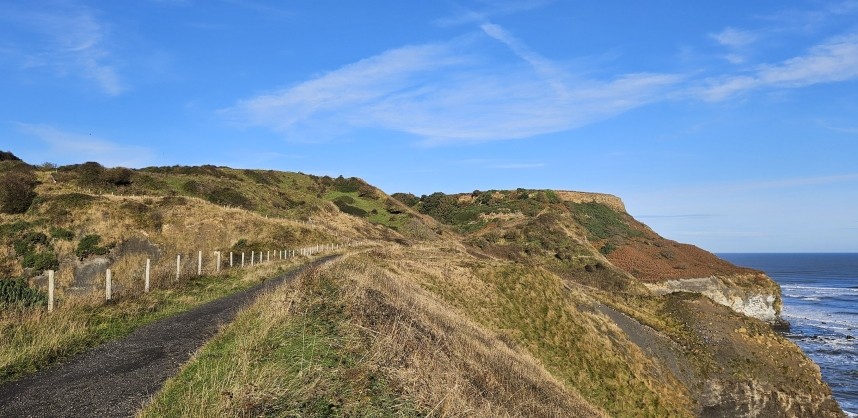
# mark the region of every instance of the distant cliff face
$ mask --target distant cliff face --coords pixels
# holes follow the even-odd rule
[[[618,212],[626,212],[624,204],[620,198],[616,196],[608,194],[588,192],[566,191],[559,191],[554,191],[561,200],[576,203],[595,203],[602,204]]]

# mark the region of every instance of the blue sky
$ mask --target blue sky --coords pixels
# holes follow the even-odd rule
[[[629,212],[667,237],[717,251],[858,251],[858,1],[589,2],[486,0],[456,1],[293,2],[224,0],[51,1],[27,2],[0,0],[0,145],[32,163],[68,164],[94,160],[109,166],[191,165],[210,164],[361,177],[389,192],[406,191],[418,194],[526,187],[608,192],[623,197]]]

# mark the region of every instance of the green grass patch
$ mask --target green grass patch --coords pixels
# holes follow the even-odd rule
[[[384,202],[380,200],[366,197],[361,197],[358,192],[345,192],[333,190],[326,193],[323,198],[332,202],[345,213],[364,218],[372,223],[381,225],[400,231],[404,228],[409,219],[409,215],[401,213],[396,214],[389,212]]]
[[[237,316],[235,321],[209,342],[191,362],[186,365],[177,376],[169,380],[152,402],[139,413],[138,417],[280,416],[419,416],[407,400],[403,400],[392,388],[386,377],[376,368],[368,366],[359,330],[347,319],[338,295],[340,289],[328,279],[305,275],[299,297],[289,297],[282,288],[275,293],[261,299]]]
[[[109,305],[98,305],[60,306],[54,313],[46,313],[42,307],[31,309],[12,309],[8,306],[0,312],[0,382],[13,380],[79,353],[109,340],[125,336],[138,327],[188,310],[227,295],[246,289],[260,281],[245,277],[245,272],[237,271],[228,276],[205,276],[197,277],[175,288],[155,290],[142,296],[120,299]],[[45,305],[41,293],[18,295],[23,291],[10,285],[9,294],[18,299],[34,300],[36,305]]]

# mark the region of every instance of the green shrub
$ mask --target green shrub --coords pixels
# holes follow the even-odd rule
[[[594,202],[580,203],[566,202],[576,221],[587,229],[592,239],[607,239],[615,236],[626,237],[633,237],[642,235],[642,233],[631,228],[630,226],[620,213],[603,204]]]
[[[263,250],[263,244],[259,242],[252,242],[245,239],[240,239],[231,247],[231,251],[237,253],[245,253],[249,256],[252,251],[259,253]]]
[[[59,263],[56,255],[50,251],[45,251],[43,252],[34,252],[24,255],[22,263],[23,267],[27,268],[31,268],[38,272],[41,272],[47,270],[57,270],[59,267]]]
[[[617,247],[612,243],[609,242],[605,244],[599,249],[600,253],[604,255],[608,255],[614,251],[615,251]]]
[[[416,205],[420,200],[416,195],[409,193],[393,193],[391,197],[401,202],[407,206],[412,207]]]
[[[74,233],[70,230],[58,227],[52,227],[50,233],[52,238],[61,240],[70,241],[74,239]]]
[[[43,292],[29,287],[24,279],[0,279],[0,307],[7,307],[11,306],[26,307],[45,305],[47,301],[47,295]]]
[[[16,164],[12,169],[0,173],[0,212],[10,214],[24,213],[28,210],[36,196],[35,187],[37,183],[36,178],[31,168],[27,168],[20,164]]]
[[[108,253],[110,247],[100,246],[101,238],[99,235],[91,234],[83,237],[79,243],[74,253],[82,260],[91,255],[103,255]]]
[[[48,237],[44,234],[40,232],[28,232],[21,237],[13,241],[13,247],[16,253],[20,256],[25,256],[32,253],[37,245],[47,246],[49,243]]]
[[[133,171],[127,168],[121,167],[117,167],[107,171],[105,174],[105,180],[106,182],[115,186],[126,186],[132,184],[132,177],[134,173]]]
[[[11,152],[5,151],[0,151],[0,161],[21,161],[21,159],[16,156]]]
[[[182,191],[191,194],[200,194],[202,187],[200,183],[194,180],[189,180],[184,183],[181,187]]]
[[[253,209],[252,201],[239,191],[228,187],[225,187],[214,190],[206,195],[206,199],[211,202],[219,205],[226,206],[238,207],[250,210]]]
[[[71,166],[70,168],[77,173],[77,182],[81,187],[98,188],[102,186],[106,183],[105,177],[106,173],[106,169],[100,164],[96,162],[87,162],[77,166]]]

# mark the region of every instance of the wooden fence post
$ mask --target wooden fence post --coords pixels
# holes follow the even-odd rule
[[[246,253],[242,252],[241,261],[241,267],[243,268],[245,264],[245,254]]]
[[[255,251],[252,251],[251,258],[251,266],[255,265],[254,264],[255,258]]]
[[[181,254],[177,255],[177,261],[176,276],[176,280],[177,282],[180,278],[180,274],[181,258]]]
[[[202,274],[202,251],[199,251],[198,254],[198,276]]]
[[[270,262],[270,251],[269,249],[266,253],[266,262]]]
[[[219,273],[220,269],[221,261],[221,252],[219,251],[217,251],[217,260],[216,269],[216,273]]]
[[[105,297],[108,302],[112,299],[112,274],[111,269],[107,269],[105,273],[106,274],[105,285]]]
[[[48,312],[52,312],[54,308],[54,286],[55,288],[54,270],[48,270]]]
[[[144,292],[148,293],[150,289],[150,259],[147,258],[146,263],[145,271]]]
[[[234,267],[233,266],[233,253],[231,250],[230,255],[230,268]]]

